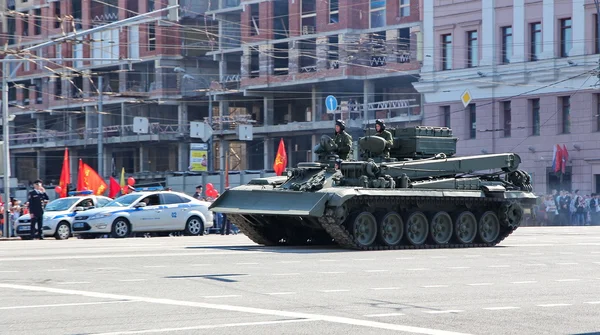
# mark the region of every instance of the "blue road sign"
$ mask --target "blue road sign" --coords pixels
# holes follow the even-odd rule
[[[325,100],[326,106],[329,111],[334,111],[336,110],[338,106],[338,102],[336,98],[332,95],[328,95]]]

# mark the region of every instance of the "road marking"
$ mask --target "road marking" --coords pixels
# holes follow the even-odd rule
[[[191,266],[210,266],[213,264],[191,264]]]
[[[322,262],[335,262],[338,260],[328,259],[322,259],[318,261]]]
[[[236,265],[259,265],[259,263],[248,262],[246,263],[236,263]]]
[[[572,255],[575,253],[573,252],[559,252],[559,254],[564,255]]]
[[[372,314],[364,315],[364,317],[381,317],[398,316],[402,316],[406,314],[400,313],[385,313],[383,314]]]
[[[251,322],[241,323],[221,324],[211,325],[193,326],[177,328],[172,328],[152,329],[133,331],[112,332],[108,333],[98,333],[95,335],[120,335],[135,334],[154,333],[177,332],[189,330],[211,329],[222,328],[234,327],[251,326],[266,325],[279,324],[291,323],[308,322],[314,322],[320,320],[310,319],[296,319],[292,320],[285,320],[267,321]]]
[[[46,271],[50,272],[54,272],[65,271],[68,269],[49,269]]]
[[[162,265],[152,265],[148,266],[142,266],[145,268],[166,268],[166,266]]]
[[[397,290],[401,288],[398,287],[384,287],[380,288],[370,288],[373,290]]]
[[[281,261],[277,263],[285,264],[300,263],[302,262],[300,261]]]
[[[320,292],[328,293],[339,292],[348,292],[351,290],[343,289],[334,289],[330,290],[321,290]]]
[[[412,260],[416,258],[414,257],[399,257],[395,259],[399,260]]]
[[[533,256],[537,256],[544,255],[544,253],[529,253],[529,255]]]
[[[448,285],[425,285],[427,286],[422,286],[420,287],[427,288],[439,288],[448,287]]]
[[[450,269],[468,269],[471,267],[462,266],[459,266],[455,267],[447,267]]]
[[[36,305],[16,306],[0,307],[0,310],[25,309],[34,308],[44,308],[57,307],[78,306],[93,305],[110,304],[125,303],[138,302],[134,300],[120,300],[118,301],[110,301],[96,302],[74,303],[53,304],[41,305]]]
[[[300,275],[300,273],[276,273],[278,274],[274,274],[272,275],[279,276],[285,276],[296,275]]]
[[[424,311],[425,313],[432,314],[441,314],[456,313],[465,312],[462,310],[444,310],[440,311]]]
[[[482,257],[480,256],[482,255],[465,255],[465,257],[470,258]]]
[[[546,264],[538,263],[531,263],[527,264],[523,264],[526,266],[547,266]]]
[[[560,279],[555,281],[559,282],[568,282],[581,281],[581,279]]]
[[[412,268],[408,269],[405,270],[409,271],[421,271],[430,270],[427,268]]]
[[[115,270],[120,268],[117,267],[99,267],[101,268],[96,268],[96,270]]]
[[[352,259],[355,261],[375,261],[375,259],[373,258],[361,258],[357,259]]]
[[[136,282],[145,281],[148,279],[125,279],[121,280],[118,281],[122,282]]]
[[[266,293],[269,295],[287,295],[296,294],[296,292],[275,292],[271,293]]]
[[[343,274],[347,272],[334,271],[330,271],[328,272],[319,272],[317,273],[324,274]]]
[[[537,281],[518,281],[514,282],[510,282],[513,284],[526,284],[537,283]]]
[[[521,307],[517,307],[507,306],[505,307],[494,307],[482,308],[485,310],[507,310],[514,309],[518,309]]]
[[[178,257],[184,256],[193,257],[212,255],[229,255],[242,254],[247,255],[257,253],[260,251],[227,251],[225,252],[195,252],[173,253],[163,253],[141,254],[113,254],[91,255],[81,255],[59,256],[22,257],[14,257],[0,258],[0,262],[12,262],[33,261],[56,260],[88,259],[101,259],[124,258],[133,258]]]
[[[63,285],[67,285],[84,284],[90,284],[90,282],[85,281],[82,281],[78,282],[60,282],[56,284]]]
[[[539,307],[558,307],[567,306],[571,306],[571,304],[542,304],[540,305],[536,305]]]
[[[491,268],[507,268],[511,266],[509,265],[491,265],[487,267]]]
[[[592,302],[585,302],[583,303],[590,304],[600,304],[600,301],[596,301]]]
[[[61,289],[48,287],[19,285],[0,283],[0,288],[5,288],[19,290],[53,293],[68,295],[75,295],[108,299],[125,300],[132,300],[156,304],[193,307],[217,310],[284,317],[308,319],[334,323],[374,328],[400,331],[423,334],[436,335],[465,335],[467,334],[434,329],[410,326],[406,325],[394,324],[327,315],[286,311],[229,305],[207,303],[177,300],[162,298],[156,298],[137,296],[132,296],[79,290]]]
[[[376,272],[387,272],[390,270],[365,270],[365,272],[371,272],[369,273]]]
[[[568,262],[566,263],[555,263],[558,265],[576,265],[580,263],[571,262]]]
[[[435,259],[445,259],[449,257],[445,256],[430,256],[430,258]]]
[[[2,270],[4,271],[0,271],[0,273],[17,273],[20,271],[12,270]]]
[[[214,296],[203,296],[203,298],[223,298],[236,297],[240,297],[240,295],[216,295]]]
[[[474,283],[470,284],[467,285],[471,286],[484,286],[493,285],[493,283]]]
[[[590,253],[595,254],[600,254],[600,251],[593,251]]]
[[[499,256],[508,257],[516,256],[513,254],[501,253],[503,254],[499,254]]]

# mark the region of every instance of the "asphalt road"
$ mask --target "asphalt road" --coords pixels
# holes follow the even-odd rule
[[[78,240],[0,241],[0,333],[5,334],[245,334],[453,334],[576,334],[600,332],[600,227],[535,227],[520,229],[496,248],[416,250],[360,252],[331,248],[271,248],[256,246],[243,235],[219,236]]]

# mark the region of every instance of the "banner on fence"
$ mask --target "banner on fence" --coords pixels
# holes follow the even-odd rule
[[[192,143],[190,146],[190,171],[198,172],[207,171],[208,159],[208,145],[205,143]]]

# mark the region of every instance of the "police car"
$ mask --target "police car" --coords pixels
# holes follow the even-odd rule
[[[77,213],[88,210],[92,208],[99,208],[109,203],[112,199],[102,196],[95,196],[92,191],[84,191],[80,192],[68,192],[69,197],[61,198],[52,201],[47,204],[44,210],[43,223],[43,230],[44,236],[53,236],[57,239],[68,239],[71,235],[72,230],[71,227],[72,222]],[[31,235],[31,219],[29,213],[19,217],[15,225],[15,233],[23,239],[29,239]]]
[[[162,187],[137,189],[132,193],[117,198],[101,208],[93,209],[77,214],[73,222],[73,234],[85,238],[89,238],[94,236],[110,234],[113,238],[123,238],[128,236],[132,233],[162,232],[166,233],[178,231],[182,231],[187,235],[203,235],[205,230],[213,226],[213,213],[208,210],[210,203],[201,201],[182,193],[170,191],[162,191]]]

